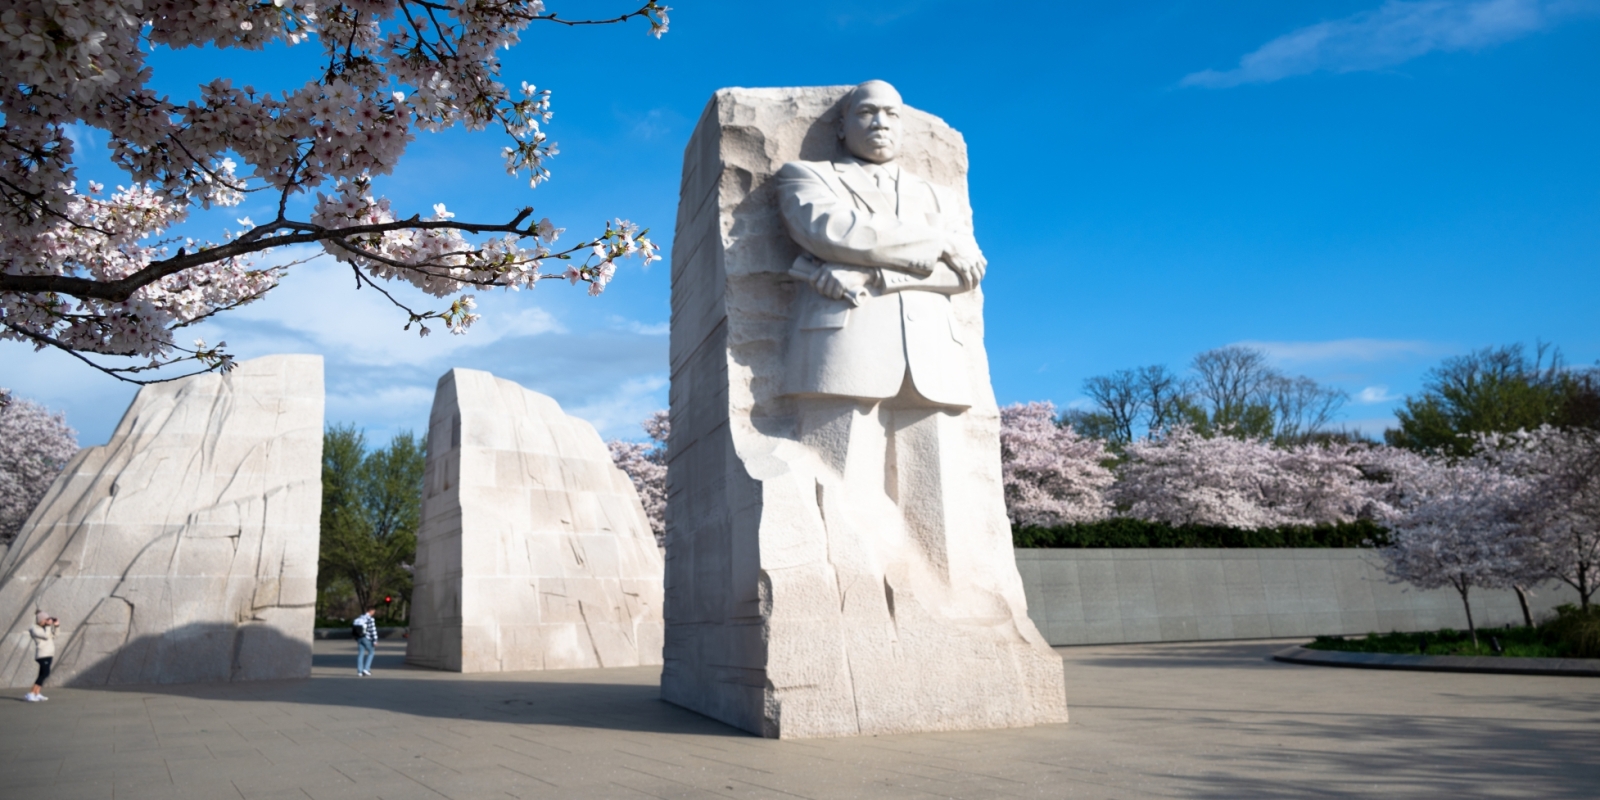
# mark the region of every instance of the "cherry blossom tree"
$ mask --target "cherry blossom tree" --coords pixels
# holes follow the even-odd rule
[[[1279,449],[1263,439],[1220,436],[1209,438],[1189,426],[1179,425],[1164,433],[1130,443],[1110,496],[1128,516],[1176,525],[1195,524],[1251,529],[1282,526],[1348,522],[1372,514],[1373,492],[1361,469],[1366,448],[1341,443],[1300,445]]]
[[[1546,576],[1561,580],[1578,592],[1581,607],[1587,611],[1600,581],[1600,432],[1577,428],[1558,428],[1546,425],[1533,430],[1481,436],[1473,460],[1528,485],[1515,517],[1527,551],[1525,556]]]
[[[1395,487],[1386,520],[1391,543],[1380,549],[1390,579],[1406,582],[1425,590],[1450,586],[1460,595],[1475,646],[1478,641],[1469,598],[1472,588],[1507,588],[1536,581],[1546,574],[1541,565],[1531,559],[1527,541],[1519,535],[1518,510],[1525,504],[1529,483],[1481,462],[1467,461],[1452,464],[1441,458],[1416,457],[1395,462],[1392,477]]]
[[[1055,406],[1048,402],[1032,402],[1002,407],[1000,436],[1003,484],[1008,513],[1013,524],[1046,527],[1099,520],[1108,517],[1113,510],[1105,494],[1115,478],[1103,464],[1112,457],[1103,441],[1079,436],[1071,426],[1058,425]]]
[[[1371,458],[1372,447],[1340,441],[1328,441],[1272,449],[1268,456],[1276,465],[1277,481],[1269,486],[1266,502],[1293,524],[1345,523],[1379,516],[1382,512],[1377,490],[1363,468]]]
[[[12,397],[8,391],[0,388],[0,544],[12,541],[67,462],[77,451],[76,432],[68,426],[62,413],[51,414],[44,406],[30,401]]]
[[[291,265],[258,265],[276,247],[314,242],[352,269],[356,282],[387,295],[426,336],[432,321],[460,334],[478,319],[472,288],[529,289],[544,278],[564,278],[602,292],[623,257],[657,258],[657,248],[636,225],[617,219],[592,238],[563,249],[554,245],[563,230],[524,207],[498,222],[458,220],[440,204],[427,213],[399,209],[374,192],[374,178],[392,172],[418,131],[494,128],[506,135],[505,168],[537,184],[550,176],[546,161],[558,151],[540,127],[551,119],[550,92],[524,82],[516,89],[501,81],[499,51],[516,46],[530,25],[589,25],[644,20],[656,37],[667,31],[667,8],[653,0],[610,20],[568,20],[535,0],[13,0],[0,11],[0,61],[6,64],[0,106],[0,337],[61,349],[124,379],[177,361],[226,370],[233,362],[220,344],[181,346],[175,332],[211,315],[251,302],[272,289]],[[151,90],[147,54],[155,47],[259,50],[284,45],[320,47],[323,63],[299,87],[273,95],[220,77],[200,87],[198,99],[178,103]],[[277,199],[274,218],[258,223],[246,218],[211,239],[171,236],[193,211],[233,206],[258,191]],[[81,124],[107,133],[113,163],[132,179],[111,193],[91,182],[80,188],[72,129]],[[381,286],[392,280],[406,281],[436,298],[454,297],[442,310],[405,307]],[[291,217],[290,199],[315,193],[316,203],[307,219]],[[112,367],[86,357],[93,354],[130,357],[136,366]]]
[[[606,442],[612,457],[617,466],[631,479],[637,491],[658,544],[664,547],[665,540],[666,486],[666,448],[671,427],[667,410],[658,410],[640,424],[652,441],[648,443],[613,440]]]

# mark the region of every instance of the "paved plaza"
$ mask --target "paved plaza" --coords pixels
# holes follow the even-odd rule
[[[1015,798],[1432,796],[1594,798],[1600,786],[1600,679],[1347,670],[1275,663],[1268,658],[1285,640],[1064,648],[1072,723],[1030,729],[792,741],[759,739],[656,699],[659,667],[464,676],[403,666],[403,641],[383,641],[373,678],[356,678],[352,641],[319,641],[311,680],[90,690],[51,688],[47,703],[0,702],[0,798],[34,798],[317,798],[725,798]]]

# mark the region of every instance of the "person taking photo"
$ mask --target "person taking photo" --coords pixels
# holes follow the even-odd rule
[[[35,646],[35,659],[39,666],[38,675],[30,692],[23,698],[30,703],[48,700],[42,693],[42,687],[49,675],[55,654],[55,637],[59,627],[59,620],[40,610],[36,615],[36,624],[30,627],[30,634]]]

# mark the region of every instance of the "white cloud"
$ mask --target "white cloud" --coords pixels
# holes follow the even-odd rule
[[[292,268],[281,284],[260,301],[227,313],[198,328],[198,334],[210,341],[228,340],[231,351],[244,355],[253,352],[283,352],[307,348],[362,364],[381,365],[437,360],[462,351],[481,348],[506,338],[565,332],[563,327],[548,311],[528,305],[528,293],[491,290],[476,294],[483,319],[463,335],[452,335],[436,322],[431,324],[432,335],[423,339],[415,326],[405,331],[406,314],[369,286],[358,290],[350,266],[321,255],[320,246],[282,248],[265,263],[281,263],[302,259],[311,259]],[[434,298],[404,283],[388,282],[380,285],[413,310],[443,309],[450,299]]]
[[[1382,442],[1384,432],[1389,429],[1397,428],[1399,424],[1398,419],[1393,416],[1387,416],[1348,420],[1342,420],[1337,424],[1342,428],[1356,430],[1367,436]]]
[[[1481,50],[1547,28],[1561,18],[1594,11],[1593,0],[1391,0],[1377,9],[1300,28],[1272,40],[1241,58],[1238,67],[1228,70],[1205,70],[1186,75],[1180,82],[1181,86],[1224,88],[1251,83],[1263,83],[1316,72],[1344,73],[1388,68],[1435,51]]]
[[[369,437],[369,443],[380,444],[393,432],[404,429],[420,434],[426,430],[434,396],[434,386],[426,382],[426,376],[419,376],[420,380],[375,387],[343,380],[328,380],[324,411],[326,424],[354,423],[375,433]]]
[[[104,132],[80,122],[75,122],[65,127],[65,134],[73,143],[75,155],[80,158],[89,154],[93,151],[104,147],[107,142]]]
[[[1352,338],[1336,340],[1303,342],[1243,341],[1234,344],[1257,348],[1266,352],[1270,360],[1281,366],[1336,362],[1372,362],[1438,355],[1442,349],[1428,342],[1415,340],[1395,340]]]
[[[1374,404],[1391,402],[1399,398],[1389,393],[1388,387],[1384,385],[1366,386],[1354,395],[1355,402],[1359,404]]]
[[[643,439],[644,435],[640,423],[653,412],[665,407],[663,394],[669,383],[668,378],[663,374],[628,379],[613,391],[603,396],[591,399],[573,407],[563,409],[566,413],[587,420],[609,438]]]
[[[632,137],[647,141],[671,134],[674,130],[680,128],[683,121],[683,117],[670,108],[655,108],[641,114],[629,111],[618,111],[617,116],[629,129],[629,133]]]
[[[650,323],[645,323],[615,315],[609,317],[611,325],[615,328],[646,336],[667,336],[670,332],[670,322]]]

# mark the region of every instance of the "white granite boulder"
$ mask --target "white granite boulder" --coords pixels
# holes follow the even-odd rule
[[[282,355],[243,361],[228,375],[207,374],[141,388],[107,445],[82,449],[65,468],[0,564],[0,611],[6,627],[0,650],[0,679],[8,686],[29,686],[37,669],[27,629],[39,609],[62,620],[51,684],[84,686],[293,678],[309,676],[318,554],[323,422],[323,370],[320,356]]]
[[[723,89],[712,97],[686,150],[672,260],[671,440],[669,444],[664,699],[764,736],[790,738],[1021,726],[1067,721],[1063,666],[1028,617],[1002,496],[998,414],[983,346],[981,266],[966,198],[966,151],[961,135],[934,116],[901,105],[892,87],[879,83],[861,90],[897,115],[847,97],[853,87]],[[857,126],[844,147],[841,113],[848,108]],[[899,144],[871,130],[881,121]]]
[[[660,663],[662,640],[662,558],[632,482],[615,464],[593,425],[565,414],[554,400],[486,372],[456,368],[440,378],[430,419],[422,525],[419,532],[407,662],[432,668],[468,672],[633,666]]]

